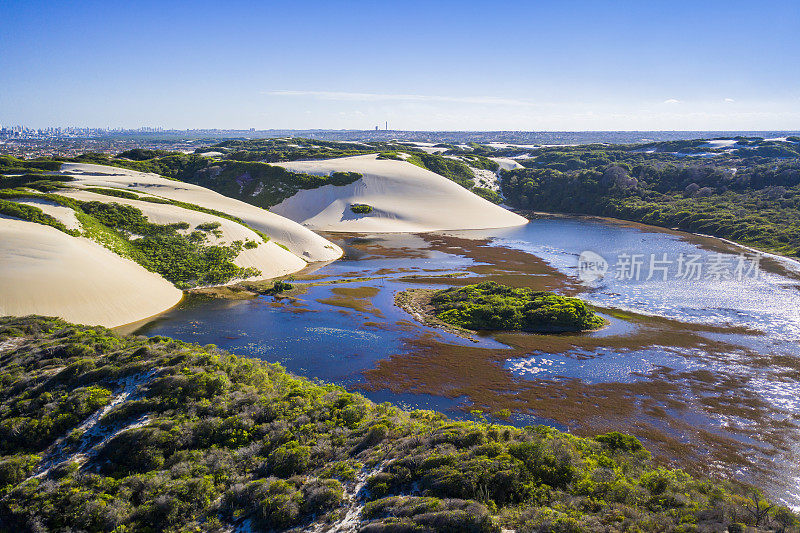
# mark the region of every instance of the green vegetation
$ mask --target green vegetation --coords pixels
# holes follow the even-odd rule
[[[472,153],[468,154],[463,154],[458,157],[463,161],[473,168],[489,170],[495,172],[499,171],[499,164],[485,156]]]
[[[34,174],[38,173],[58,171],[63,163],[49,159],[39,159],[27,160],[19,159],[9,155],[0,155],[0,175],[17,174]]]
[[[502,526],[520,531],[700,531],[736,522],[767,527],[780,519],[791,524],[797,517],[787,509],[752,512],[761,495],[726,482],[704,480],[656,465],[636,438],[614,433],[583,439],[543,426],[516,427],[480,422],[457,422],[430,411],[404,411],[388,404],[377,405],[342,388],[293,377],[276,365],[228,354],[211,345],[203,347],[161,337],[119,336],[104,328],[75,326],[53,318],[0,319],[0,342],[14,338],[19,344],[1,354],[0,368],[0,522],[7,531],[225,531],[247,519],[256,532],[337,522],[354,503],[350,494],[357,474],[368,475],[368,501],[361,511],[361,532],[423,531],[498,532]],[[139,385],[84,431],[75,430],[95,412],[120,397],[126,382]]]
[[[86,187],[85,190],[99,194],[121,198],[125,199],[136,200],[142,199],[138,194],[128,191],[120,189],[105,188],[95,187]],[[165,203],[169,203],[167,200]]]
[[[294,285],[287,281],[277,280],[273,282],[272,287],[262,293],[269,295],[274,295],[294,289]]]
[[[347,172],[335,172],[328,176],[322,176],[291,172],[281,167],[259,162],[222,161],[183,180],[209,188],[227,196],[238,199],[265,208],[271,207],[292,196],[302,189],[312,189],[327,185],[342,186],[355,182],[363,176],[359,173]]]
[[[263,208],[269,208],[305,189],[313,189],[327,185],[341,186],[350,184],[361,178],[361,174],[353,172],[334,172],[329,177],[293,172],[269,163],[302,159],[324,159],[377,153],[379,159],[403,160],[399,151],[409,154],[406,161],[439,174],[498,204],[501,196],[487,189],[475,188],[473,168],[497,171],[498,165],[483,155],[487,150],[459,154],[457,158],[446,157],[439,154],[429,154],[415,147],[391,142],[352,143],[324,141],[309,139],[270,139],[244,140],[234,139],[197,150],[195,154],[140,149],[130,150],[113,157],[104,154],[88,153],[69,160],[74,161],[114,166],[158,174],[168,178],[204,186],[227,196],[241,200]],[[220,151],[225,155],[215,160],[202,156],[209,151]],[[143,196],[144,201],[158,201]]]
[[[46,159],[26,160],[19,159],[12,156],[0,155],[0,190],[24,187],[38,190],[44,192],[49,192],[62,187],[64,183],[73,180],[68,176],[60,176],[48,173],[59,170],[61,166],[61,162]]]
[[[738,140],[738,146],[729,151],[711,148],[703,141],[676,141],[643,145],[588,145],[573,147],[544,148],[533,151],[532,158],[520,162],[528,168],[503,173],[501,177],[502,191],[509,204],[523,209],[609,216],[721,237],[765,250],[800,257],[800,145],[790,142],[751,140]],[[700,152],[710,157],[694,157],[686,155]]]
[[[472,192],[477,195],[496,204],[502,203],[502,198],[500,194],[493,190],[487,188],[479,187],[472,188]]]
[[[220,238],[224,235],[221,229],[221,222],[214,222],[209,222],[198,224],[195,228],[195,230],[199,231],[213,234],[215,237]],[[252,242],[251,240],[247,243]]]
[[[188,223],[162,225],[150,223],[141,211],[131,206],[94,201],[85,202],[53,194],[32,193],[20,190],[0,190],[0,213],[30,221],[51,226],[73,236],[83,235],[89,237],[118,254],[134,261],[172,282],[179,288],[185,289],[199,285],[220,284],[239,278],[253,277],[261,273],[256,268],[241,268],[232,263],[246,244],[238,240],[226,245],[205,245],[207,231],[220,237],[219,222],[201,223],[202,228],[184,236],[178,231],[189,229]],[[67,229],[62,223],[33,206],[9,201],[18,197],[25,197],[51,201],[74,210],[76,217],[83,227],[83,232]]]
[[[299,138],[283,139],[232,140],[221,142],[211,147],[211,149],[222,148],[227,152],[226,157],[233,160],[244,161],[278,162],[305,159],[326,159],[374,153],[380,149],[369,144],[326,141]],[[384,147],[387,143],[377,143]]]
[[[50,192],[64,187],[65,182],[69,182],[73,179],[67,176],[35,174],[23,174],[25,175],[0,176],[0,190],[7,189],[21,188],[34,189],[43,192]]]
[[[173,152],[162,150],[157,150],[136,148],[119,153],[116,157],[128,159],[135,161],[142,161],[165,156],[178,154],[178,152]]]
[[[292,196],[300,190],[317,188],[326,185],[340,186],[350,184],[361,178],[361,174],[349,172],[335,172],[328,176],[322,176],[291,172],[281,167],[268,164],[257,159],[240,161],[233,158],[218,160],[214,160],[194,154],[168,153],[149,159],[137,159],[121,158],[122,154],[115,158],[102,154],[83,154],[72,161],[84,162],[121,167],[143,172],[155,173],[168,178],[204,186],[225,195],[265,208],[271,207]],[[201,210],[198,206],[175,201],[169,201],[174,205]],[[142,195],[141,200],[162,203],[166,202]],[[140,156],[148,155],[152,152],[162,152],[144,150]],[[220,216],[224,216],[217,212],[212,212]]]
[[[220,223],[208,223],[201,231],[184,236],[178,230],[190,227],[185,223],[164,225],[154,224],[148,221],[141,211],[133,207],[114,203],[92,202],[80,202],[82,212],[92,217],[105,227],[118,233],[129,245],[129,253],[132,258],[149,270],[156,272],[180,288],[189,288],[194,286],[225,283],[233,279],[252,277],[261,273],[255,269],[238,267],[232,262],[242,250],[243,242],[236,241],[226,246],[204,244],[205,236],[197,235],[203,231],[215,231]]]
[[[172,179],[184,181],[183,178],[209,166],[214,160],[197,155],[174,152],[168,152],[164,155],[142,160],[134,160],[123,158],[122,154],[129,153],[125,152],[116,157],[111,157],[106,154],[88,153],[69,160],[75,162],[87,163],[120,167],[138,171],[154,173]],[[145,154],[149,151],[143,150]],[[158,153],[163,151],[152,151]]]
[[[0,198],[0,215],[4,215],[40,224],[47,225],[73,236],[78,236],[79,232],[75,230],[71,230],[58,220],[51,216],[45,213],[38,207],[31,205],[19,203]]]
[[[373,210],[372,206],[365,204],[351,204],[350,207],[351,212],[358,214],[367,214],[372,212]]]
[[[0,196],[7,199],[17,197],[45,198],[80,212],[79,202],[63,197],[51,194],[42,195],[33,193],[25,189],[32,188],[45,193],[49,193],[65,187],[64,183],[72,180],[70,176],[47,175],[47,179],[42,180],[39,174],[31,174],[22,176],[0,176]],[[137,200],[160,204],[165,204],[200,212],[231,220],[247,227],[260,236],[263,242],[268,242],[271,238],[263,232],[246,224],[243,220],[223,212],[186,202],[153,196],[143,195],[127,190],[115,188],[87,187],[84,190],[103,195],[132,200]],[[32,217],[24,219],[53,226],[72,235],[77,235],[75,231],[62,229],[62,224],[48,216],[34,216],[34,212],[26,209],[24,215]],[[11,215],[11,212],[19,213],[19,209],[25,209],[6,205],[6,215],[22,218],[19,214]],[[13,158],[15,166],[28,163],[38,164],[43,162],[18,160]],[[48,165],[53,162],[45,161]],[[58,168],[62,163],[58,162]]]
[[[459,160],[448,158],[438,154],[416,153],[407,158],[406,161],[441,175],[451,180],[468,189],[472,189],[474,185],[474,174],[467,164]]]
[[[479,284],[456,288],[449,288],[435,292],[431,299],[435,314],[441,320],[450,324],[473,330],[492,330],[542,332],[578,331],[596,329],[604,324],[603,319],[597,315],[581,299],[561,296],[547,291],[535,291],[525,288],[514,288],[491,282],[484,282]]]

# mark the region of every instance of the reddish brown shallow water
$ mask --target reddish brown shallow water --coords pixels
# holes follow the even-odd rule
[[[777,286],[733,287],[665,285],[585,287],[564,266],[580,249],[631,248],[678,253],[683,250],[731,251],[723,242],[680,238],[672,233],[609,223],[555,219],[531,223],[523,232],[503,231],[421,236],[333,236],[347,251],[347,257],[297,280],[305,289],[294,299],[261,298],[248,301],[192,300],[140,330],[218,346],[284,364],[290,371],[338,383],[363,392],[376,401],[392,401],[408,407],[439,409],[453,416],[467,416],[475,408],[494,418],[511,411],[510,424],[545,423],[586,436],[615,429],[637,435],[663,460],[692,470],[733,477],[767,487],[772,494],[798,506],[800,495],[794,494],[799,474],[800,356],[795,340],[800,323],[790,312],[797,290],[784,268],[773,268]],[[578,295],[598,304],[611,325],[597,333],[542,335],[500,333],[472,342],[423,326],[393,304],[394,293],[407,288],[463,285],[484,280]]]

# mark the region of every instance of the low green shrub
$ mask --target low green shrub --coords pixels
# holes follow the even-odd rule
[[[45,213],[39,208],[32,205],[19,203],[12,201],[0,198],[0,215],[4,215],[39,224],[50,226],[63,232],[73,236],[79,235],[79,231],[69,229],[61,222],[55,218]]]
[[[227,245],[205,245],[196,233],[186,236],[179,233],[178,229],[188,229],[188,223],[165,225],[153,224],[135,207],[113,203],[93,202],[81,202],[81,210],[104,226],[106,230],[114,232],[123,241],[127,254],[146,268],[161,275],[181,289],[201,285],[209,285],[225,283],[233,279],[252,277],[261,273],[256,269],[239,267],[232,262],[240,254],[243,244],[240,240]],[[212,222],[202,226],[209,228],[213,232],[219,231],[219,222]]]
[[[436,316],[445,322],[472,330],[497,330],[543,332],[578,331],[598,328],[604,324],[603,319],[597,315],[581,299],[561,296],[547,291],[535,291],[525,288],[514,288],[491,282],[485,282],[480,284],[442,290],[435,292],[431,300]]]
[[[373,210],[372,206],[365,204],[351,204],[350,207],[351,212],[358,214],[367,214],[372,212]]]
[[[376,404],[339,387],[292,376],[277,365],[163,337],[123,336],[101,327],[76,326],[51,317],[0,318],[0,338],[21,338],[23,343],[4,352],[0,362],[0,522],[7,531],[29,531],[32,523],[44,531],[223,531],[249,521],[252,531],[306,530],[341,519],[347,511],[343,484],[369,474],[359,530],[378,532],[403,531],[498,532],[500,527],[522,531],[706,531],[717,527],[725,513],[740,512],[748,494],[729,482],[697,479],[679,470],[662,469],[628,437],[617,434],[582,439],[544,426],[515,427],[479,422],[458,422],[429,411],[406,412],[388,404]],[[81,463],[70,461],[40,477],[28,479],[36,470],[46,467],[58,439],[73,435],[67,446],[84,437],[78,427],[108,404],[131,378],[140,386],[96,423],[113,437]],[[795,525],[798,516],[782,507],[769,518]]]

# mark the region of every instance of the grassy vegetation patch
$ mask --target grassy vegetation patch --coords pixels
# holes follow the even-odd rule
[[[698,479],[678,470],[657,466],[637,439],[616,433],[583,439],[543,426],[516,427],[480,422],[456,422],[432,411],[405,411],[386,403],[378,405],[338,387],[291,376],[277,365],[163,337],[119,336],[105,328],[76,326],[51,318],[0,319],[0,340],[24,339],[0,358],[0,523],[10,531],[67,531],[226,531],[248,519],[253,531],[312,529],[311,523],[336,522],[350,508],[344,488],[353,489],[356,476],[367,476],[368,502],[359,515],[361,531],[473,531],[499,533],[501,527],[521,531],[713,531],[742,520],[763,526],[797,518],[786,508],[776,508],[758,520],[747,513],[763,496],[727,482]],[[125,382],[138,384],[130,395],[98,420],[98,433],[74,431],[122,392]],[[52,462],[54,449],[63,452],[48,474],[28,479]],[[78,450],[84,453],[81,464],[69,460]],[[50,447],[66,435],[61,447]],[[114,436],[101,444],[102,434]]]
[[[261,273],[255,268],[240,268],[232,262],[242,250],[243,244],[240,240],[225,246],[204,244],[205,237],[201,238],[195,233],[186,236],[179,233],[178,229],[188,229],[188,223],[163,225],[150,223],[140,210],[130,206],[113,203],[95,202],[82,202],[80,206],[82,211],[110,230],[117,232],[129,245],[126,252],[146,268],[161,275],[180,288],[189,288],[193,286],[225,283],[233,279],[252,277]],[[218,223],[208,223],[206,231],[213,231],[218,227]]]
[[[19,203],[0,198],[0,214],[39,224],[47,225],[73,236],[79,236],[79,231],[68,229],[64,224],[57,219],[45,213],[38,207],[31,205]]]
[[[367,214],[372,212],[373,210],[372,206],[365,204],[351,204],[350,207],[351,212],[358,214]]]
[[[472,190],[473,193],[493,203],[498,204],[502,203],[502,199],[501,195],[497,192],[491,189],[480,187],[474,187]]]
[[[437,154],[415,153],[405,160],[406,161],[426,169],[443,176],[459,184],[468,189],[472,189],[474,185],[474,174],[467,164],[458,160],[445,157]]]
[[[86,187],[84,190],[99,194],[126,199],[135,200],[139,200],[142,198],[137,194],[132,192],[119,189],[110,188],[92,187]]]
[[[458,288],[443,289],[434,293],[431,300],[436,316],[444,322],[472,330],[481,330],[547,332],[578,331],[596,329],[604,324],[603,319],[592,311],[585,302],[577,298],[567,297],[544,291],[535,291],[525,288],[514,288],[491,282],[485,282]]]
[[[800,145],[790,142],[739,138],[736,149],[729,151],[710,147],[705,140],[675,141],[642,145],[591,145],[534,149],[530,158],[519,161],[527,168],[502,173],[501,190],[509,205],[524,209],[608,216],[727,238],[749,246],[796,257],[800,256]],[[705,157],[693,157],[700,152]]]

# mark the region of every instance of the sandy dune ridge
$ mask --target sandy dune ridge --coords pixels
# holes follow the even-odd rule
[[[281,164],[291,170],[315,174],[347,171],[363,173],[363,178],[344,187],[327,186],[300,192],[268,211],[225,196],[208,189],[146,173],[100,165],[65,163],[59,173],[72,176],[71,189],[58,194],[84,201],[116,202],[136,207],[153,223],[188,222],[190,232],[200,223],[219,222],[220,238],[209,235],[210,243],[226,244],[237,240],[259,242],[256,248],[244,249],[235,262],[238,266],[258,268],[262,278],[272,278],[301,270],[310,262],[336,260],[343,250],[309,229],[366,232],[415,232],[502,227],[525,224],[527,220],[475,195],[446,178],[401,160],[378,160],[376,154],[320,161],[299,161]],[[47,226],[4,217],[0,218],[0,315],[40,314],[58,316],[74,322],[115,327],[136,322],[172,307],[182,298],[182,292],[160,276],[84,237],[74,237]],[[180,201],[219,211],[242,220],[244,224],[222,217],[172,205],[120,198],[80,189],[88,187],[115,188]],[[81,227],[71,209],[46,201],[20,198],[18,202],[34,205],[74,230]],[[356,215],[349,210],[353,203],[368,203],[375,210],[367,215]],[[271,237],[266,243],[251,227]]]
[[[0,315],[22,316],[32,314],[62,317],[72,322],[113,327],[154,315],[177,304],[184,294],[163,278],[87,239],[72,237],[52,227],[0,216]]]
[[[75,179],[70,185],[81,187],[109,187],[147,193],[166,198],[185,202],[216,210],[241,219],[248,225],[265,233],[273,240],[285,246],[294,254],[308,261],[332,261],[342,256],[342,250],[331,242],[292,221],[255,206],[225,196],[203,187],[161,177],[155,174],[99,165],[72,163],[65,163],[60,172],[71,176]]]
[[[54,228],[3,216],[0,220],[0,316],[36,314],[58,316],[73,322],[113,327],[135,322],[162,312],[179,302],[183,293],[162,277],[88,239],[73,237]],[[172,205],[124,199],[83,190],[60,191],[61,195],[85,201],[115,202],[136,207],[152,222],[161,224],[188,222],[192,231],[200,223],[219,222],[221,237],[208,236],[211,244],[226,244],[236,240],[259,242],[257,247],[243,250],[234,262],[240,267],[254,267],[261,271],[260,279],[269,279],[302,270],[310,261],[331,261],[343,254],[339,247],[296,223],[262,209],[224,196],[204,188],[167,179],[154,175],[99,165],[65,164],[60,172],[76,178],[70,185],[79,188],[91,186],[124,189],[147,195],[152,194],[209,208],[240,218],[248,225],[271,236],[267,243],[249,227],[226,218]],[[34,206],[62,222],[70,229],[79,229],[80,225],[71,209],[44,200],[19,198],[18,202]]]
[[[181,232],[185,234],[195,229],[197,225],[207,223],[220,223],[221,238],[208,234],[208,244],[228,245],[234,241],[253,241],[260,244],[255,248],[242,250],[239,255],[233,262],[240,267],[254,267],[263,273],[255,279],[272,278],[293,273],[307,266],[306,261],[271,241],[264,243],[259,235],[247,227],[229,219],[197,211],[164,204],[157,204],[144,201],[118,198],[86,191],[77,190],[60,193],[64,196],[84,201],[114,202],[138,208],[150,222],[158,224],[168,224],[186,222],[190,225],[189,229]]]
[[[324,160],[283,162],[277,164],[291,171],[322,175],[338,172],[360,172],[364,177],[349,185],[337,186],[328,185],[315,189],[301,191],[272,208],[273,212],[301,223],[314,230],[350,232],[422,232],[465,229],[483,229],[515,226],[527,223],[526,219],[472,193],[449,179],[407,162],[390,159],[378,160],[376,154]],[[351,204],[369,204],[374,211],[360,216],[349,211]]]

